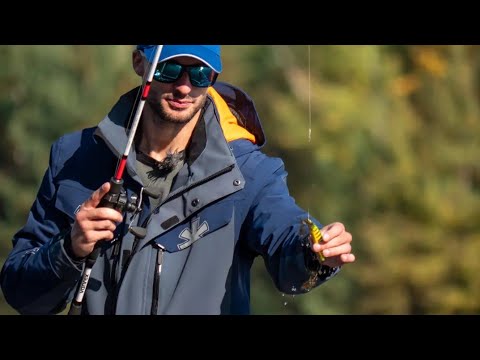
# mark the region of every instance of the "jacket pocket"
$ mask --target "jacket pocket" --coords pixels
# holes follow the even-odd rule
[[[217,231],[232,222],[232,218],[234,201],[230,200],[225,200],[205,208],[199,212],[194,214],[186,219],[181,223],[171,230],[157,238],[155,242],[167,251],[171,253],[183,250],[189,247],[198,241],[214,236]]]
[[[75,214],[78,210],[81,205],[89,198],[93,191],[82,186],[77,183],[70,180],[65,180],[59,184],[56,196],[55,205],[56,208],[66,214],[73,221]]]

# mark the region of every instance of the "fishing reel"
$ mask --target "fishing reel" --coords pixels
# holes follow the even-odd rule
[[[138,203],[136,197],[133,197],[129,200],[126,192],[123,187],[123,179],[117,180],[119,179],[111,178],[110,182],[111,186],[110,191],[103,197],[98,206],[99,207],[105,207],[114,209],[122,213],[125,212],[130,212],[132,213],[138,210],[141,204]]]
[[[140,212],[143,194],[155,199],[159,198],[160,194],[153,193],[146,188],[143,188],[139,198],[134,194],[129,201],[123,186],[123,180],[121,179],[111,178],[110,182],[111,186],[110,190],[102,199],[98,207],[106,207],[114,209],[122,213],[126,212],[133,213]],[[138,226],[130,226],[129,230],[136,238],[144,239],[147,233],[146,229]]]

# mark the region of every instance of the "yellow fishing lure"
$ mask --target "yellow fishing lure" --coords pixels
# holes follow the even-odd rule
[[[322,234],[319,228],[310,219],[306,219],[302,221],[308,226],[310,234],[312,245],[315,244],[319,244],[322,240]],[[325,261],[325,257],[323,256],[322,252],[318,252],[317,255],[319,259],[321,262]]]
[[[319,228],[309,219],[305,219],[301,222],[307,226],[310,234],[309,238],[310,238],[311,245],[320,243],[322,240],[322,234]],[[304,291],[310,291],[316,284],[318,279],[319,273],[315,271],[311,273],[311,275],[307,281],[301,286]],[[322,252],[317,252],[317,256],[321,263],[326,260]]]

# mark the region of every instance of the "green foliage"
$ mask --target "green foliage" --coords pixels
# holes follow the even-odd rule
[[[477,218],[480,211],[480,124],[479,120],[480,50],[479,46],[237,46],[223,46],[224,70],[219,80],[233,83],[247,91],[255,101],[267,136],[266,152],[283,158],[290,175],[288,179],[292,196],[324,224],[340,221],[346,224],[354,239],[353,246],[358,261],[345,267],[336,278],[304,296],[284,296],[275,289],[260,259],[254,263],[252,285],[252,309],[255,314],[462,314],[479,312],[480,304],[477,255],[480,248],[480,226]],[[0,262],[11,248],[10,238],[24,222],[47,164],[49,148],[54,139],[66,132],[97,124],[120,95],[139,82],[131,67],[131,46],[0,46],[0,133],[3,137],[0,147]],[[0,313],[12,313],[11,309],[0,302]]]

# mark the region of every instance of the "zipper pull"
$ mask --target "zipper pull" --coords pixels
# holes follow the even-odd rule
[[[162,269],[163,257],[164,252],[165,248],[162,245],[155,243],[155,245],[158,249],[156,263],[156,271],[154,275],[153,292],[151,312],[150,311],[151,315],[157,315],[160,286],[160,277]]]
[[[158,244],[155,245],[158,247],[157,260],[157,274],[161,274],[162,267],[163,261],[163,257],[165,249],[162,245]]]

